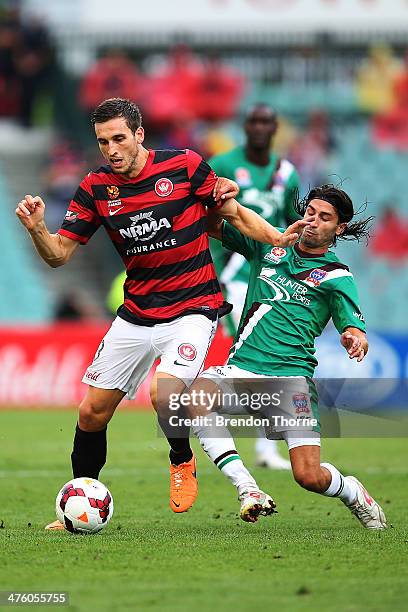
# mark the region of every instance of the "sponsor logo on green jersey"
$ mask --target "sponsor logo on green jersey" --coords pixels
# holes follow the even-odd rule
[[[271,298],[264,298],[263,301],[289,301],[292,299],[302,302],[304,305],[309,306],[311,302],[307,296],[308,292],[308,288],[294,280],[286,277],[282,274],[278,274],[275,268],[263,267],[258,277],[261,280],[267,283],[274,291],[274,296]]]

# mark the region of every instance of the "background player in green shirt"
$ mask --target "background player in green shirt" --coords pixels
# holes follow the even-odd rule
[[[243,146],[239,146],[226,153],[214,157],[208,162],[217,174],[234,180],[238,183],[240,190],[237,200],[243,205],[252,209],[274,226],[287,226],[299,218],[293,206],[299,187],[299,177],[293,164],[286,159],[281,158],[270,149],[278,127],[278,119],[274,110],[268,104],[256,104],[247,111],[244,122],[245,142]],[[244,305],[250,272],[250,265],[239,251],[233,253],[224,247],[220,241],[211,240],[211,251],[219,280],[223,286],[226,300],[233,304],[233,310],[223,321],[227,332],[233,337],[236,333]],[[276,441],[266,439],[262,429],[257,429],[258,437],[256,444],[256,465],[277,469],[290,469],[290,462],[279,455]]]
[[[345,192],[331,185],[313,189],[297,208],[310,222],[304,230],[298,243],[291,247],[271,247],[244,237],[228,224],[211,215],[209,233],[228,248],[241,253],[250,263],[250,277],[244,310],[227,365],[206,370],[192,387],[189,392],[203,390],[214,394],[220,385],[223,391],[232,392],[243,378],[250,391],[259,390],[259,384],[269,380],[270,387],[292,391],[281,397],[280,408],[295,418],[299,416],[302,424],[292,428],[276,425],[272,429],[273,435],[285,439],[288,445],[294,478],[305,489],[341,500],[367,529],[385,529],[386,520],[382,509],[355,477],[342,475],[336,467],[328,463],[320,463],[320,431],[316,389],[311,379],[317,362],[315,355],[315,341],[331,318],[340,335],[340,341],[350,359],[363,360],[368,350],[364,320],[359,307],[356,287],[351,272],[329,249],[339,239],[357,239],[367,235],[367,227],[371,219],[353,222],[353,204]],[[241,502],[241,517],[245,520],[255,522],[260,514],[272,514],[274,504],[269,496],[261,492],[240,459],[226,428],[218,431],[225,448],[218,437],[216,445],[212,427],[212,438],[206,437],[206,427],[196,428],[202,445],[212,460],[237,487]],[[209,414],[205,400],[191,412],[195,416]],[[315,417],[317,425],[308,424],[306,417]]]

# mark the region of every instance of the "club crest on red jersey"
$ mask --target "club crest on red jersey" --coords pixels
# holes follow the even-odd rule
[[[119,196],[119,189],[118,187],[113,185],[114,186],[108,186],[106,187],[108,196],[110,200],[114,200],[118,198]]]
[[[191,344],[187,343],[182,343],[184,344],[179,345],[178,350],[179,356],[186,360],[191,361],[195,359],[197,355],[197,351],[195,347]]]
[[[155,191],[158,196],[163,197],[169,196],[172,192],[174,188],[173,184],[171,180],[167,178],[161,178],[156,181],[155,186]]]

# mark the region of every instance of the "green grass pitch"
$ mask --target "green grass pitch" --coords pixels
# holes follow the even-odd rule
[[[69,591],[70,605],[64,610],[136,610],[203,611],[263,609],[285,611],[322,610],[365,611],[406,610],[408,595],[408,538],[406,510],[408,506],[408,468],[405,439],[324,440],[324,460],[331,461],[346,473],[356,474],[384,507],[390,527],[385,533],[365,531],[338,500],[327,499],[301,490],[288,473],[254,469],[260,487],[271,493],[278,505],[279,515],[262,519],[255,525],[240,522],[235,490],[211,464],[197,445],[199,497],[193,509],[182,515],[173,514],[168,505],[167,449],[165,440],[158,438],[153,414],[118,411],[110,425],[108,462],[100,478],[113,492],[116,513],[106,530],[96,536],[74,536],[66,532],[44,532],[43,525],[54,519],[54,500],[58,489],[71,477],[69,459],[76,412],[1,411],[0,446],[0,590]],[[251,439],[240,439],[237,446],[251,469],[253,460]]]

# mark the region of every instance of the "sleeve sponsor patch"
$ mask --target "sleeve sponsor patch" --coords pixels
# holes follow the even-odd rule
[[[80,213],[69,210],[68,210],[64,218],[65,222],[72,223],[76,221]]]

